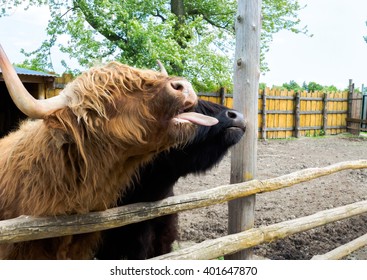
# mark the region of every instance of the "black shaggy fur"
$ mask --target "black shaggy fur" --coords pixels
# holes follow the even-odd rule
[[[173,195],[173,187],[179,178],[190,173],[203,173],[219,163],[230,147],[238,142],[244,134],[245,128],[245,122],[241,114],[224,106],[200,100],[195,111],[215,117],[219,120],[218,124],[212,127],[200,127],[193,141],[181,149],[172,149],[159,155],[151,164],[141,169],[139,182],[135,182],[134,187],[117,202],[119,206],[140,202],[147,202],[159,200]],[[103,232],[103,241],[96,255],[96,259],[146,259],[170,252],[172,243],[177,239],[177,213],[109,230]]]

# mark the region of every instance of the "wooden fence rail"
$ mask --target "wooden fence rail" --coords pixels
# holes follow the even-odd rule
[[[331,93],[317,92],[310,93],[279,90],[271,90],[268,88],[259,91],[258,106],[258,138],[284,138],[306,136],[322,135],[326,134],[331,135],[346,132],[347,127],[348,105],[350,102],[348,99],[348,92],[333,92]],[[201,99],[223,104],[233,109],[233,98],[229,95],[225,96],[216,94],[198,93]]]
[[[312,258],[314,260],[337,260],[349,255],[351,253],[357,250],[362,248],[367,245],[367,234],[364,235],[358,238],[331,251],[325,254],[321,255],[317,255]]]
[[[138,203],[116,208],[109,209],[105,211],[74,215],[69,215],[53,217],[37,217],[23,216],[13,219],[0,221],[0,243],[18,242],[60,236],[98,231],[121,226],[146,220],[156,217],[225,202],[236,198],[243,197],[254,194],[272,191],[287,187],[344,170],[351,169],[358,169],[367,168],[367,160],[359,160],[357,161],[348,161],[335,164],[321,168],[312,168],[306,169],[275,178],[264,180],[254,180],[242,183],[221,186],[203,191],[194,193],[171,197],[160,201],[148,203]]]
[[[239,233],[226,236],[212,240],[207,240],[196,245],[154,258],[159,260],[168,259],[182,260],[203,259],[212,259],[258,245],[284,238],[293,234],[305,231],[331,223],[365,213],[367,213],[367,200],[340,207],[318,212],[312,215],[257,228],[250,229]]]

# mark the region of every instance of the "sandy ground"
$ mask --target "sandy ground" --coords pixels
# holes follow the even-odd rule
[[[257,195],[256,202],[255,226],[271,224],[312,214],[322,210],[340,206],[367,199],[367,169],[344,171],[281,190]],[[277,140],[259,141],[258,146],[257,179],[263,179],[271,178],[307,168],[321,167],[340,162],[350,160],[367,159],[367,138],[343,135],[318,138],[305,138],[286,140]],[[323,254],[364,234],[367,233],[367,215],[363,215],[290,236],[285,239],[255,247],[254,251],[256,255],[272,259],[310,259],[315,255]],[[179,217],[180,233],[180,243],[191,242],[201,242],[207,239],[217,238],[227,234],[227,204],[222,204],[209,207],[181,213]],[[205,175],[182,177],[175,187],[175,193],[180,194],[194,192],[229,183],[230,173],[230,155],[227,155],[220,164]],[[348,256],[347,259],[367,259],[366,247]]]

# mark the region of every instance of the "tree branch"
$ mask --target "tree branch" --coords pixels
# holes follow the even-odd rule
[[[152,14],[153,16],[158,17],[162,19],[162,22],[165,22],[166,20],[166,18],[161,14],[160,14],[158,9],[156,9],[156,14]]]
[[[74,0],[73,2],[74,8],[78,8],[84,15],[85,19],[90,25],[92,27],[102,35],[108,40],[112,42],[115,42],[122,41],[127,44],[127,40],[118,35],[108,27],[109,25],[104,22],[100,22],[97,17],[94,16],[92,11],[86,2],[87,1],[81,0]]]
[[[234,14],[232,13],[220,13],[214,14],[214,13],[209,16],[205,13],[202,11],[198,9],[191,9],[186,13],[190,16],[202,16],[205,21],[206,21],[213,26],[221,29],[225,29],[228,30],[228,28],[231,24],[233,27],[233,23],[231,22],[222,22],[225,24],[221,25],[220,23],[213,20],[209,17],[218,16],[226,16]],[[232,32],[234,29],[235,28],[231,28]]]

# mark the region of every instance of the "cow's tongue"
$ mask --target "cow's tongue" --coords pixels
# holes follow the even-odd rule
[[[194,112],[187,112],[177,115],[175,118],[176,121],[181,122],[191,122],[199,125],[208,126],[212,126],[218,123],[218,120],[215,118],[209,116]]]

